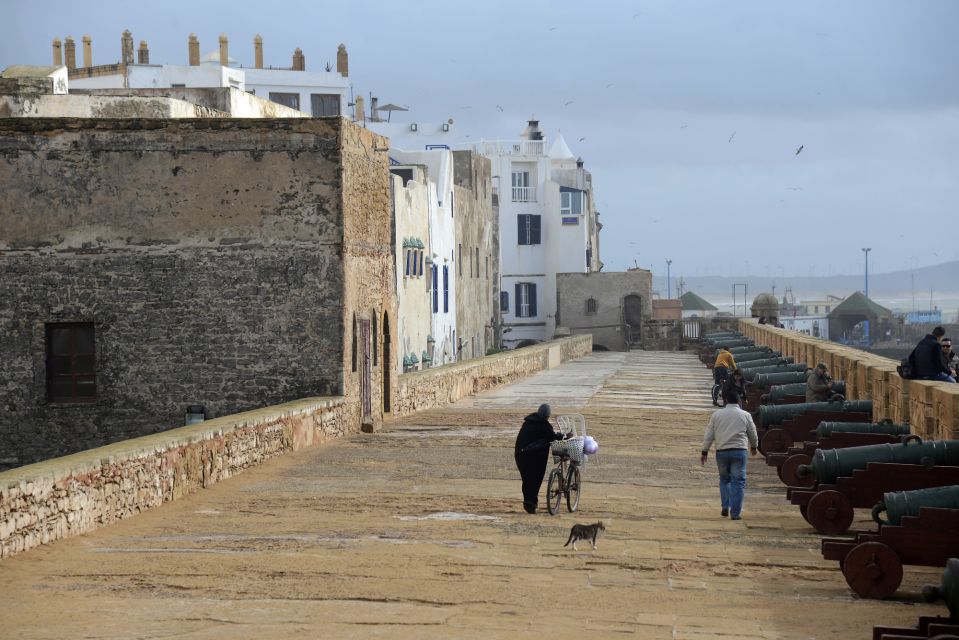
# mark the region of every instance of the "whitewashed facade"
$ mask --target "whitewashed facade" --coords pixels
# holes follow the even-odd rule
[[[504,346],[514,347],[525,342],[552,339],[556,327],[556,273],[587,273],[601,269],[598,253],[598,224],[590,173],[584,169],[582,161],[575,158],[561,134],[549,148],[536,121],[532,121],[519,139],[487,141],[472,145],[474,151],[490,159],[494,193],[498,195],[500,225],[501,306]]]

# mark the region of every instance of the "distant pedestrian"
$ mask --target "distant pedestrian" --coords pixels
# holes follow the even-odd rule
[[[746,383],[741,369],[735,368],[727,380],[723,388],[722,395],[726,404],[729,404],[729,398],[734,392],[739,400],[739,404],[741,408],[746,397],[745,385]]]
[[[758,446],[758,438],[755,425],[750,414],[738,407],[739,397],[734,391],[727,396],[727,406],[712,413],[707,425],[701,451],[701,464],[705,465],[710,447],[715,441],[721,503],[721,516],[736,520],[740,520],[746,483],[747,447],[752,455],[756,455]]]
[[[526,416],[517,436],[514,449],[514,458],[522,479],[523,506],[527,513],[536,514],[539,492],[544,478],[549,456],[551,442],[565,438],[563,434],[555,432],[549,421],[551,406],[543,403],[535,413]]]
[[[945,331],[943,327],[937,326],[918,343],[908,358],[914,377],[918,379],[942,381],[955,383],[956,379],[951,374],[946,357],[940,343],[944,337]]]

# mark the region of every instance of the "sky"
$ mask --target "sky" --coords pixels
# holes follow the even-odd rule
[[[600,256],[610,272],[637,265],[663,274],[670,259],[672,275],[819,275],[861,273],[864,265],[863,247],[870,247],[870,273],[908,269],[959,259],[959,4],[953,0],[668,0],[630,2],[518,0],[377,2],[368,0],[333,2],[287,0],[283,4],[168,0],[162,3],[31,1],[2,0],[6,20],[0,30],[0,69],[11,64],[49,64],[52,38],[75,37],[92,36],[94,65],[118,61],[121,31],[130,29],[136,42],[148,40],[152,62],[186,64],[188,34],[197,33],[203,53],[216,49],[220,32],[229,35],[231,56],[251,67],[254,34],[263,36],[266,65],[289,66],[293,48],[301,47],[311,70],[335,63],[337,44],[347,44],[354,93],[410,107],[393,120],[431,122],[453,118],[459,142],[517,138],[530,116],[539,119],[549,142],[560,132],[592,173],[602,224]]]

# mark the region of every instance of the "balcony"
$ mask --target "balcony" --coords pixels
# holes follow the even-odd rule
[[[472,148],[475,153],[486,156],[543,156],[545,153],[545,142],[541,140],[495,140],[491,141],[482,141],[473,145]]]
[[[513,187],[512,188],[512,202],[522,202],[533,203],[537,202],[536,187]]]

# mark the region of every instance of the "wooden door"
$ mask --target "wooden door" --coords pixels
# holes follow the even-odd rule
[[[358,321],[361,364],[361,388],[362,414],[362,423],[367,424],[372,422],[372,400],[371,395],[372,369],[371,346],[371,327],[369,319]]]

